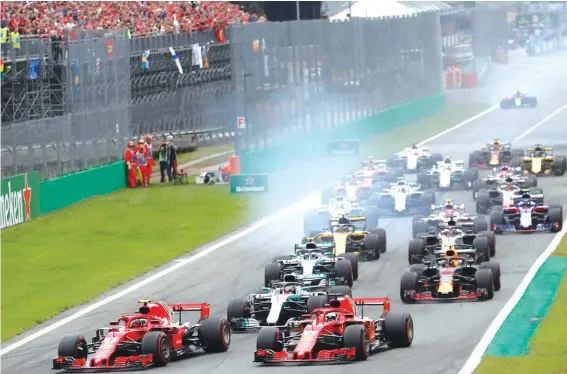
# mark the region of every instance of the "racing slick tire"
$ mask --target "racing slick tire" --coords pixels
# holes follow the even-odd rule
[[[350,287],[346,286],[332,286],[329,288],[328,295],[329,295],[333,297],[337,297],[348,296],[352,297],[352,290]]]
[[[504,219],[504,215],[503,210],[492,210],[490,213],[490,219],[491,231],[495,232],[494,227],[495,229],[494,225],[500,225],[502,224]]]
[[[567,170],[567,157],[563,156],[556,156],[555,164],[554,165],[552,169],[555,176],[564,176]]]
[[[231,342],[231,331],[227,319],[216,317],[209,317],[202,321],[199,330],[199,337],[203,351],[207,353],[211,353],[224,352],[228,350]]]
[[[490,260],[490,250],[489,241],[487,237],[483,236],[478,236],[474,239],[473,244],[474,248],[475,247],[477,253],[482,255],[482,261],[485,262]]]
[[[276,352],[281,352],[283,349],[281,335],[281,331],[276,327],[269,326],[265,327],[262,327],[259,332],[257,337],[256,350],[270,350]]]
[[[141,354],[145,355],[148,354],[152,354],[152,361],[154,365],[159,367],[166,366],[169,362],[171,358],[172,354],[170,342],[166,334],[161,331],[152,331],[145,334],[142,339],[141,346]]]
[[[421,259],[424,255],[424,243],[422,239],[418,238],[419,239],[414,239],[410,240],[408,248],[408,261],[410,265],[417,264],[421,263]]]
[[[432,205],[435,205],[436,201],[436,197],[434,192],[425,192],[421,195],[420,199],[420,203],[423,209],[423,213],[429,215],[431,208]]]
[[[477,214],[488,214],[490,209],[490,199],[488,193],[484,192],[478,192],[476,196],[476,210]]]
[[[494,205],[493,207],[492,205],[491,211],[503,211],[503,209],[504,209],[502,205]]]
[[[376,234],[378,237],[378,242],[379,252],[384,254],[387,250],[387,237],[385,229],[381,228],[371,229],[370,232],[372,234]]]
[[[511,107],[511,103],[509,99],[502,99],[500,102],[500,108],[504,110],[509,109]]]
[[[526,187],[537,187],[538,185],[538,181],[537,176],[532,174],[528,174],[527,176],[526,174],[526,184],[525,182]]]
[[[490,256],[491,258],[495,256],[496,254],[496,250],[495,246],[496,242],[496,237],[493,231],[482,231],[478,233],[478,236],[485,237],[489,240],[488,241],[490,252]]]
[[[526,105],[531,108],[533,108],[537,107],[538,102],[537,101],[537,97],[533,96],[531,97],[524,97],[522,100],[522,105]]]
[[[417,183],[423,187],[424,188],[429,188],[430,186],[430,178],[428,174],[426,173],[419,173],[417,176]]]
[[[407,271],[416,273],[419,275],[420,275],[425,271],[427,267],[423,264],[412,264]]]
[[[437,153],[432,153],[428,158],[428,162],[430,167],[432,167],[434,166],[439,162],[443,161],[443,157],[441,154]]]
[[[493,299],[494,295],[494,276],[491,269],[486,268],[481,268],[476,271],[475,276],[476,289],[482,289],[480,288],[486,289],[487,293],[484,297],[480,298],[483,299],[489,300]]]
[[[477,151],[473,151],[473,152],[469,154],[469,168],[476,168],[479,163],[479,161],[481,158],[481,152]]]
[[[519,157],[520,158],[525,156],[525,151],[522,149],[511,149],[510,153],[512,158],[517,157]]]
[[[469,168],[464,171],[463,175],[464,189],[467,190],[471,190],[473,187],[474,181],[478,180],[479,174],[478,169],[473,168]]]
[[[348,325],[344,331],[343,340],[343,344],[345,348],[355,348],[355,359],[358,361],[365,361],[370,354],[370,340],[367,329],[364,324]]]
[[[475,233],[478,233],[483,231],[487,231],[489,226],[488,227],[488,223],[485,218],[479,217],[481,218],[475,218],[474,221],[473,229]]]
[[[479,267],[480,268],[490,269],[492,271],[494,282],[494,290],[498,292],[501,288],[501,272],[500,265],[498,262],[492,261],[488,261],[490,262],[481,263]]]
[[[486,187],[486,185],[484,181],[480,180],[475,180],[473,183],[472,189],[473,193],[473,200],[476,200],[479,192],[482,189]]]
[[[563,211],[562,207],[550,207],[549,211],[548,212],[548,222],[554,224],[555,224],[555,228],[552,229],[552,232],[557,232],[562,230],[563,224]]]
[[[370,233],[370,234],[366,235],[364,239],[364,246],[365,250],[373,251],[372,252],[371,258],[378,260],[380,257],[381,252],[380,251],[380,239],[378,235]]]
[[[386,314],[384,321],[384,327],[385,340],[390,348],[405,348],[411,346],[413,341],[414,333],[413,320],[410,314],[405,312],[391,312]]]
[[[65,335],[60,341],[58,347],[58,357],[71,357],[75,359],[87,359],[87,342],[84,336],[78,335]]]
[[[322,295],[315,295],[308,298],[307,303],[307,313],[312,313],[312,311],[316,309],[323,308],[327,305],[328,301],[327,297]]]
[[[540,187],[530,187],[528,193],[531,195],[543,195],[544,193],[542,188]]]
[[[246,299],[241,298],[239,299],[230,299],[227,308],[227,320],[230,322],[235,319],[249,318],[251,317],[250,312]],[[239,330],[237,326],[236,328],[232,327],[236,330]]]
[[[414,221],[412,225],[412,232],[413,238],[417,238],[419,234],[423,233],[427,233],[429,232],[429,228],[426,222],[420,221]]]
[[[357,280],[359,275],[358,270],[358,255],[354,253],[350,252],[348,253],[344,253],[344,255],[343,255],[345,259],[350,261],[351,263],[352,270],[353,276],[353,280],[355,281]]]
[[[274,263],[270,264],[266,264],[265,267],[265,286],[269,288],[271,281],[276,281],[280,279],[281,269],[281,268],[280,264]]]
[[[510,166],[513,168],[519,168],[521,165],[521,157],[512,157],[512,159],[510,161]]]
[[[352,265],[350,261],[349,260],[345,260],[339,259],[340,260],[335,263],[335,272],[337,277],[344,278],[344,279],[346,283],[349,287],[352,287],[354,283],[354,278],[353,274]]]
[[[410,303],[413,301],[406,297],[406,291],[417,291],[419,286],[418,287],[418,282],[419,276],[416,272],[403,272],[400,282],[400,296],[401,300],[405,303]]]

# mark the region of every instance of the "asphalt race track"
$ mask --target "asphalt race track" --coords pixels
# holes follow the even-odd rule
[[[344,365],[286,368],[260,367],[252,362],[257,334],[233,334],[232,345],[227,353],[212,355],[199,355],[171,364],[155,372],[172,373],[227,374],[268,372],[279,373],[288,370],[299,373],[344,373],[354,370],[399,374],[415,373],[432,374],[453,374],[458,372],[493,319],[509,298],[531,265],[550,242],[554,234],[534,234],[498,236],[496,260],[500,262],[502,269],[502,288],[491,301],[471,303],[404,305],[399,300],[399,279],[407,265],[407,247],[411,234],[411,218],[381,220],[380,226],[386,228],[388,237],[388,251],[379,261],[360,264],[360,276],[353,289],[354,297],[389,296],[393,299],[392,310],[410,312],[414,318],[415,338],[412,348],[378,352],[367,361]],[[228,298],[243,296],[256,291],[262,286],[264,264],[270,262],[273,256],[293,252],[293,245],[302,237],[302,219],[299,213],[287,217],[212,253],[152,283],[142,291],[137,291],[86,316],[56,329],[2,357],[2,372],[6,374],[50,373],[52,358],[56,355],[58,340],[67,333],[82,333],[89,339],[97,327],[106,325],[123,313],[136,310],[138,299],[148,298],[170,302],[211,302],[213,314],[225,314]],[[558,154],[567,154],[567,110],[552,118],[516,144],[514,139],[565,103],[564,88],[554,75],[548,75],[532,88],[530,93],[537,94],[540,106],[534,109],[508,110],[496,110],[428,144],[434,152],[450,155],[453,160],[467,159],[470,152],[497,137],[504,141],[511,141],[514,146],[525,147],[539,141],[554,146]],[[543,187],[547,202],[562,202],[567,209],[567,177],[540,178],[539,186]],[[464,203],[470,211],[474,209],[471,192],[457,191],[436,195],[439,203],[444,198],[453,198],[457,204]],[[79,309],[73,309],[62,316],[67,316]]]

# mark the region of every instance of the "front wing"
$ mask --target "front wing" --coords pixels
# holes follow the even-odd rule
[[[404,293],[405,298],[410,302],[416,303],[437,302],[445,302],[468,301],[477,301],[485,299],[487,293],[487,289],[479,289],[474,291],[462,291],[458,296],[450,297],[436,297],[430,292],[421,292],[406,290]]]
[[[270,364],[288,364],[309,363],[313,364],[322,363],[347,363],[355,360],[356,348],[338,348],[340,349],[328,350],[321,350],[315,359],[309,357],[307,353],[303,355],[305,357],[299,358],[291,356],[285,351],[276,352],[271,350],[256,350],[254,353],[254,362]]]
[[[86,358],[77,359],[70,357],[57,357],[53,359],[53,369],[56,370],[75,371],[86,372],[115,371],[127,371],[139,369],[145,369],[153,366],[153,354],[144,354],[146,355],[141,355],[126,357],[116,357],[112,366],[97,366],[93,367],[87,366],[88,363]]]
[[[493,231],[498,232],[522,232],[526,233],[537,232],[550,232],[555,230],[559,230],[560,224],[558,223],[549,223],[545,224],[539,224],[534,228],[525,228],[517,227],[512,224],[499,224],[501,225],[495,224],[493,226]]]

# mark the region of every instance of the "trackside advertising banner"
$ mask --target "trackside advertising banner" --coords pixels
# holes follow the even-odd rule
[[[39,176],[38,172],[32,172],[14,176],[9,178],[1,179],[0,196],[0,228],[2,229],[23,223],[39,216],[40,207],[39,204]]]

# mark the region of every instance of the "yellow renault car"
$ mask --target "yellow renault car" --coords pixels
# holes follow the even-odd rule
[[[526,175],[530,174],[539,175],[550,175],[561,176],[565,174],[567,167],[567,158],[564,156],[557,156],[553,154],[553,147],[545,147],[541,145],[536,145],[535,147],[529,148],[527,150],[526,156],[520,159],[520,166],[522,173]]]

